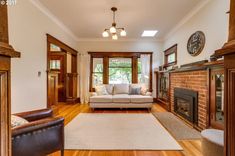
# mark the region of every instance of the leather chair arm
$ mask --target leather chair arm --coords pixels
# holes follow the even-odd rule
[[[53,115],[53,111],[50,109],[40,109],[42,110],[38,110],[26,112],[18,113],[17,113],[13,115],[19,116],[25,119],[30,122],[31,121],[39,120],[45,118],[52,117]]]
[[[18,136],[30,133],[33,133],[37,131],[42,131],[47,129],[50,128],[58,126],[62,126],[63,128],[64,124],[64,118],[62,117],[58,117],[54,118],[47,118],[31,122],[27,123],[29,124],[24,124],[24,125],[13,128],[12,129],[12,136],[13,138]]]

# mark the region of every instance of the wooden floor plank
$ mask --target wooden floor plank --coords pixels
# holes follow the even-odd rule
[[[129,151],[98,151],[92,151],[86,150],[88,151],[70,150],[65,150],[65,156],[202,156],[201,151],[201,141],[199,140],[180,140],[179,143],[182,146],[184,150],[182,151]],[[82,104],[76,104],[70,105],[61,103],[56,106],[57,114],[54,115],[57,116],[63,116],[65,119],[65,125],[67,124],[73,119],[80,113],[148,113],[148,109],[95,109],[94,111],[90,109],[88,105]],[[166,110],[159,105],[155,104],[154,105],[151,111],[154,112],[166,112]],[[60,152],[56,152],[48,156],[60,156]]]

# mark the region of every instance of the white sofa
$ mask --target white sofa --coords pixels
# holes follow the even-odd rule
[[[153,102],[153,98],[151,93],[146,91],[145,87],[142,86],[144,85],[138,84],[130,84],[132,85],[126,84],[117,84],[113,85],[109,84],[111,85],[102,85],[101,88],[103,88],[102,92],[101,90],[96,88],[96,92],[92,92],[90,97],[90,101],[89,103],[91,108],[147,108],[151,109]],[[140,94],[133,94],[132,88],[141,88]]]

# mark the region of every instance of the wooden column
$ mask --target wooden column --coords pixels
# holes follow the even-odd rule
[[[137,56],[133,56],[132,59],[132,83],[138,83],[138,57]]]
[[[8,35],[8,27],[7,10],[7,6],[5,5],[1,5],[0,3],[0,111],[0,119],[1,123],[0,136],[0,156],[11,156],[11,123],[10,125],[11,106],[10,99],[11,101],[10,82],[11,78],[10,77],[10,61],[12,57],[20,57],[20,53],[15,51],[9,44]]]
[[[149,86],[150,84],[149,88],[149,91],[152,92],[153,91],[152,87],[152,83],[153,69],[153,55],[151,52],[150,57],[150,75],[149,80],[150,78]]]
[[[109,57],[107,57],[107,56],[103,58],[103,68],[104,66],[103,71],[103,84],[109,84]],[[108,68],[106,68],[107,66]]]
[[[225,137],[224,152],[224,156],[235,156],[235,63],[234,65],[235,59],[235,0],[231,0],[230,7],[230,11],[229,30],[229,34],[228,41],[224,46],[222,49],[218,50],[215,52],[215,56],[224,56],[225,76],[225,97],[224,101],[225,105],[224,107],[225,115]]]

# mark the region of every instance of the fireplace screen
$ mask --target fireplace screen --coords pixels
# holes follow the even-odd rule
[[[190,116],[190,106],[189,102],[183,99],[179,99],[181,98],[177,99],[177,112],[179,112],[187,116]]]
[[[197,123],[198,109],[197,110],[198,105],[197,100],[198,102],[198,93],[192,90],[185,89],[181,88],[175,88],[174,93],[174,111],[179,115],[186,119],[192,123]]]

